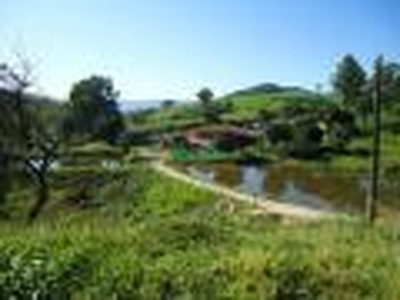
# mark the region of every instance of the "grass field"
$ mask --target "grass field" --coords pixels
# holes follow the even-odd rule
[[[0,230],[0,299],[7,299],[374,299],[399,299],[400,262],[397,255],[400,250],[400,225],[383,223],[371,228],[359,221],[325,221],[316,224],[256,215],[251,207],[237,204],[234,214],[226,208],[227,200],[219,199],[207,192],[160,176],[144,166],[132,166],[120,176],[110,174],[106,184],[95,187],[93,197],[105,200],[105,205],[85,209],[61,204],[54,200],[31,227],[18,220],[1,221]]]
[[[303,105],[309,107],[317,107],[330,105],[333,103],[329,100],[324,98],[322,99],[314,97],[306,97],[301,95],[280,93],[270,93],[268,94],[256,92],[252,93],[248,93],[230,96],[220,99],[221,103],[228,101],[232,102],[232,109],[225,117],[228,119],[251,119],[257,117],[260,110],[267,110],[272,112],[276,112],[288,107],[295,105]]]
[[[234,120],[253,119],[257,117],[260,110],[266,109],[272,112],[282,110],[282,108],[300,104],[313,107],[331,105],[332,101],[327,98],[318,98],[314,96],[280,92],[281,93],[266,93],[256,91],[239,94],[234,94],[218,98],[214,101],[224,106],[229,102],[231,107],[229,111],[222,116],[226,120]],[[198,101],[182,104],[167,108],[163,108],[156,110],[148,115],[145,119],[143,123],[149,126],[163,127],[174,126],[182,124],[195,123],[204,121],[199,106]]]

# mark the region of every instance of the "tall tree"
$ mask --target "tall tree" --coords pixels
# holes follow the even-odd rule
[[[358,62],[351,54],[346,54],[338,64],[333,83],[335,90],[340,96],[343,104],[346,108],[359,113],[363,120],[364,125],[366,126],[367,120],[371,107],[371,98],[365,95],[368,90],[366,90],[367,77],[366,73],[362,67]]]
[[[118,94],[115,90],[111,79],[103,76],[91,76],[90,78],[84,79],[74,84],[71,90],[70,95],[69,110],[70,112],[69,125],[75,133],[80,133],[85,135],[90,138],[99,139],[103,139],[110,143],[115,143],[119,135],[124,128],[123,117],[119,109],[117,101]]]
[[[214,94],[213,93],[210,88],[204,87],[206,88],[203,88],[196,94],[199,100],[201,105],[202,111],[204,117],[207,122],[217,122],[220,120],[220,116],[221,112],[219,108],[213,101]]]
[[[357,109],[359,100],[363,93],[362,92],[364,87],[366,83],[366,73],[356,59],[352,55],[346,54],[337,66],[337,70],[334,79],[334,87],[341,97],[344,105],[348,107]]]

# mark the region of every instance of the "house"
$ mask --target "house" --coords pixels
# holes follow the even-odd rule
[[[255,143],[257,139],[257,134],[249,130],[243,129],[239,127],[228,125],[214,125],[212,126],[204,126],[190,129],[183,134],[183,138],[185,142],[189,147],[198,148],[209,148],[214,147],[220,150],[227,151],[232,151],[237,150]]]

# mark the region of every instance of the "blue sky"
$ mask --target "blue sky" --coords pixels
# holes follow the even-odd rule
[[[400,61],[400,1],[394,0],[132,0],[4,0],[0,8],[0,61],[12,59],[15,51],[21,52],[33,62],[37,90],[58,98],[66,98],[72,83],[90,74],[99,74],[111,76],[124,99],[138,99],[191,98],[200,87],[209,86],[219,95],[238,88],[265,82],[299,85],[311,88],[317,83],[328,84],[336,62],[345,53],[353,53],[369,69],[376,54],[381,53],[392,59]]]

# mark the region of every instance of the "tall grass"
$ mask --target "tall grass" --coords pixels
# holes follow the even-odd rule
[[[357,221],[330,221],[311,223],[254,215],[250,206],[239,206],[234,214],[223,208],[224,201],[203,190],[164,178],[145,167],[140,166],[131,169],[126,176],[97,187],[93,197],[104,197],[106,205],[88,209],[75,208],[67,211],[61,211],[55,219],[47,210],[34,225],[29,227],[16,221],[3,221],[0,225],[0,299],[292,299],[400,299],[400,294],[400,262],[398,255],[400,248],[400,227],[396,224],[379,224],[372,229]]]

